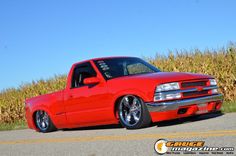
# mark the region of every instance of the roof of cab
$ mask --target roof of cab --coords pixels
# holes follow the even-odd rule
[[[104,57],[94,58],[82,61],[72,64],[74,65],[72,66],[76,65],[86,62],[97,60],[109,59],[118,58],[136,58],[138,57],[126,56],[112,56],[110,57]]]

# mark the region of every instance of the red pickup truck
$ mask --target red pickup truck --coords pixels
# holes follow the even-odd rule
[[[217,82],[213,77],[207,75],[175,72],[162,72],[155,67],[139,58],[133,57],[109,57],[105,58],[98,58],[85,61],[74,64],[71,69],[68,76],[66,89],[60,91],[44,95],[39,96],[26,100],[25,105],[26,117],[29,127],[41,132],[49,132],[58,129],[111,124],[120,124],[128,129],[135,129],[147,126],[152,122],[174,119],[217,111],[221,108],[223,97],[218,91]]]

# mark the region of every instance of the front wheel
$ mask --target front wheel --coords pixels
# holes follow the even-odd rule
[[[56,129],[56,128],[52,122],[48,114],[46,114],[48,113],[42,110],[38,110],[35,115],[35,121],[36,125],[40,132],[46,133],[47,132],[55,131]]]
[[[151,121],[150,115],[145,104],[144,103],[142,99],[133,95],[127,95],[123,97],[122,98],[119,103],[118,108],[118,113],[120,121],[121,124],[128,129],[137,129],[145,127],[150,125]]]

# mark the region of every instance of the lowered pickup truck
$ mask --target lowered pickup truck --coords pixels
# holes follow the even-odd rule
[[[128,129],[135,129],[147,126],[152,122],[156,122],[196,115],[217,111],[221,108],[223,97],[218,91],[217,82],[213,77],[207,75],[175,72],[162,72],[155,67],[146,62],[141,59],[134,57],[109,57],[105,58],[97,58],[77,63],[72,66],[67,79],[67,85],[65,89],[57,92],[39,96],[26,100],[25,105],[26,118],[28,123],[29,128],[42,132],[49,132],[58,129],[111,124],[120,124]]]

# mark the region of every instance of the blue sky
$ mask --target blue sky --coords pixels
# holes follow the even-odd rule
[[[236,5],[236,1],[232,0],[152,0],[145,1],[137,0],[74,0],[76,1],[68,0],[42,0],[38,1],[26,0],[19,1],[15,0],[0,0],[0,7],[0,90],[10,87],[16,87],[23,83],[30,82],[34,80],[50,78],[56,74],[63,74],[67,73],[73,63],[86,59],[95,57],[125,55],[142,57],[143,56],[155,56],[156,53],[166,54],[168,50],[201,48],[199,49],[212,48],[220,48],[227,45],[229,41],[236,42],[236,13],[235,9]]]

